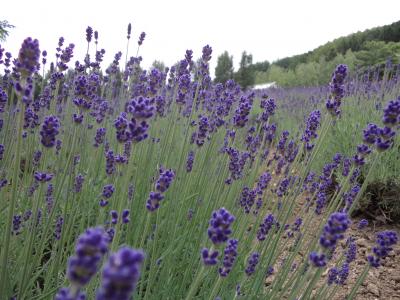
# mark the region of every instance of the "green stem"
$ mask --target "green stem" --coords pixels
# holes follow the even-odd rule
[[[17,142],[15,156],[15,161],[13,178],[12,185],[12,192],[11,201],[9,207],[9,211],[6,224],[6,229],[4,233],[3,242],[4,248],[1,262],[0,285],[0,291],[6,291],[6,283],[8,282],[7,275],[8,269],[7,265],[9,261],[8,255],[9,257],[10,241],[13,217],[17,198],[18,175],[20,167],[21,155],[22,131],[24,119],[25,110],[25,106],[22,105],[19,118],[19,122],[17,130]]]
[[[359,276],[350,293],[346,298],[346,300],[351,300],[355,297],[359,287],[363,283],[365,279],[368,274],[370,267],[370,266],[371,265],[367,264],[364,269],[360,276]]]
[[[192,300],[201,282],[205,271],[205,268],[202,264],[201,268],[192,284],[191,285],[188,293],[185,299],[186,300]]]

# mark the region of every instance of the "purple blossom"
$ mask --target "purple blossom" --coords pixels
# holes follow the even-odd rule
[[[228,239],[230,234],[232,233],[231,226],[235,218],[229,211],[224,208],[220,208],[219,210],[213,212],[211,218],[209,222],[208,232],[208,236],[212,242],[216,245],[226,242]]]
[[[322,247],[330,249],[334,249],[339,239],[343,239],[344,235],[343,234],[347,229],[351,223],[346,213],[335,212],[330,215],[326,224],[323,229],[323,231],[320,237],[319,242]]]
[[[104,141],[106,133],[106,128],[98,128],[96,132],[96,134],[94,140],[95,140],[94,145],[95,147],[99,147]]]
[[[258,190],[259,194],[262,194],[262,191],[266,189],[268,185],[272,178],[271,174],[268,172],[264,172],[259,178],[257,184],[257,192]]]
[[[127,29],[127,39],[129,40],[131,36],[131,33],[132,27],[131,23],[129,23]]]
[[[286,143],[289,136],[289,132],[286,130],[284,130],[281,134],[281,136],[277,146],[277,149],[282,153],[284,152]]]
[[[20,215],[15,215],[13,216],[12,227],[12,234],[14,235],[18,235],[20,233],[22,222],[22,216]]]
[[[356,243],[355,243],[353,238],[349,238],[347,242],[347,246],[348,246],[346,253],[346,262],[349,263],[350,263],[356,259],[357,251],[357,247]]]
[[[116,224],[118,223],[118,212],[114,210],[112,210],[110,211],[111,219],[111,223],[115,225]]]
[[[39,45],[39,41],[28,36],[23,42],[19,51],[18,59],[15,62],[15,66],[17,70],[21,75],[21,76],[25,78],[30,76],[39,69],[39,64],[40,52]]]
[[[215,265],[218,263],[218,257],[219,253],[216,249],[212,251],[206,248],[204,248],[201,250],[201,254],[202,260],[204,265],[208,266]]]
[[[268,214],[270,215],[267,215],[261,224],[257,232],[257,238],[260,242],[261,241],[265,240],[268,233],[272,227],[275,223],[275,219],[273,215],[272,214]]]
[[[382,121],[386,126],[390,127],[394,127],[400,124],[400,96],[395,100],[391,100],[387,105],[384,110]]]
[[[352,164],[352,160],[349,158],[345,158],[343,161],[343,166],[342,175],[346,177],[347,176],[349,175],[351,166]]]
[[[64,221],[63,217],[59,216],[57,219],[56,223],[56,227],[54,233],[54,237],[56,240],[60,240],[62,231],[62,226],[63,228]]]
[[[86,30],[86,39],[88,43],[90,43],[92,39],[93,31],[93,30],[89,25]]]
[[[321,214],[324,207],[327,201],[327,196],[325,192],[323,191],[319,191],[321,192],[318,192],[316,201],[315,212],[318,216],[319,215]]]
[[[134,119],[142,121],[152,117],[154,113],[155,108],[151,99],[140,96],[138,97],[133,99],[129,101],[126,105],[126,112],[130,113]]]
[[[128,209],[124,209],[122,212],[121,217],[123,225],[124,224],[126,224],[130,222],[130,218],[129,217],[130,211]]]
[[[76,46],[72,43],[71,43],[63,50],[60,49],[61,53],[60,55],[59,53],[59,59],[60,59],[57,64],[58,69],[62,72],[68,69],[67,62],[68,64],[73,56],[73,51],[75,47]]]
[[[5,146],[2,144],[0,144],[0,162],[3,158],[3,157],[5,150]]]
[[[54,175],[50,173],[43,173],[36,171],[35,170],[34,177],[36,181],[41,182],[41,183],[50,181],[53,177]]]
[[[367,126],[363,131],[363,142],[369,144],[374,144],[377,138],[378,134],[378,126],[375,124],[371,123],[367,125]]]
[[[378,233],[376,236],[376,245],[373,249],[373,255],[369,255],[367,258],[368,261],[372,267],[379,267],[380,265],[380,260],[383,259],[389,255],[389,252],[393,250],[392,246],[398,243],[398,237],[396,232],[387,230],[388,231],[383,231]]]
[[[360,230],[361,230],[368,226],[368,222],[369,224],[368,220],[364,219],[363,219],[359,221],[357,228]]]
[[[0,87],[0,113],[4,112],[6,105],[8,101],[8,96],[6,92]]]
[[[8,181],[7,179],[1,179],[0,182],[0,190],[5,186],[7,185]]]
[[[51,116],[46,116],[42,125],[40,133],[41,137],[41,142],[45,147],[50,148],[54,147],[56,141],[56,137],[59,133],[60,123],[57,117],[50,115]]]
[[[274,115],[276,107],[275,100],[273,99],[262,99],[260,105],[260,107],[264,109],[264,110],[261,116],[261,120],[264,122],[267,122],[270,116],[273,115]]]
[[[105,155],[106,157],[106,174],[108,175],[112,175],[116,171],[115,164],[115,159],[113,151],[106,151]]]
[[[146,34],[145,32],[142,32],[139,37],[138,44],[140,46],[141,46],[145,38]]]
[[[209,45],[207,45],[203,47],[202,52],[202,60],[205,62],[207,62],[211,59],[212,49]]]
[[[284,195],[287,191],[290,183],[290,179],[288,178],[284,178],[280,183],[278,189],[276,193],[280,198],[284,196]]]
[[[102,273],[102,277],[101,286],[97,293],[96,300],[106,300],[110,299],[129,300],[136,287],[136,285],[140,277],[141,268],[145,257],[144,253],[140,250],[133,249],[128,247],[123,247],[115,253],[111,255],[104,267]]]
[[[79,292],[81,291],[76,292],[75,289],[63,287],[57,293],[54,298],[54,300],[86,300],[86,294],[83,292]]]
[[[152,191],[151,193],[150,191],[149,197],[147,200],[146,204],[146,208],[151,212],[152,212],[159,208],[160,204],[160,203],[164,198],[165,196],[161,193]]]
[[[329,112],[334,116],[340,115],[340,111],[341,101],[345,95],[345,91],[344,82],[347,75],[347,71],[348,69],[346,65],[340,64],[336,68],[332,75],[332,78],[330,84],[330,94],[331,92],[330,98],[326,101],[326,106]]]
[[[196,135],[196,143],[199,147],[203,145],[204,144],[207,137],[208,137],[208,133],[210,130],[210,124],[209,119],[205,116],[199,116],[199,122],[198,129]]]
[[[244,127],[246,124],[248,120],[248,116],[250,113],[252,106],[252,99],[249,97],[242,97],[238,106],[235,111],[235,114],[233,118],[233,122],[236,127]]]
[[[192,171],[195,154],[194,151],[189,151],[186,164],[186,170],[188,173]]]
[[[174,179],[175,178],[175,174],[173,170],[171,169],[166,169],[160,168],[159,172],[160,174],[158,179],[155,185],[155,189],[159,192],[163,193],[166,192],[170,185]]]
[[[112,198],[111,197],[113,194],[115,190],[114,186],[112,184],[108,184],[103,187],[103,189],[102,196],[106,199]]]
[[[67,272],[67,277],[70,281],[72,283],[80,287],[85,285],[89,282],[91,278],[98,271],[102,259],[108,250],[108,239],[103,229],[101,228],[88,228],[86,232],[79,236],[75,249],[75,255],[69,258]]]
[[[306,123],[306,128],[303,134],[301,139],[305,144],[305,149],[309,151],[312,150],[314,146],[311,142],[318,137],[317,131],[320,125],[321,114],[319,110],[314,110],[316,111],[311,112]]]
[[[84,180],[85,179],[83,175],[82,174],[78,174],[75,178],[74,185],[74,191],[75,193],[79,193],[81,191]]]
[[[377,137],[375,145],[378,151],[384,151],[392,147],[394,143],[394,138],[396,134],[396,132],[389,127],[385,127],[383,128],[379,128],[378,131],[379,136]]]
[[[309,259],[313,265],[313,266],[318,267],[322,267],[326,266],[326,257],[324,253],[318,254],[318,253],[313,251],[313,252],[310,253],[309,258]]]
[[[344,193],[343,197],[345,201],[346,205],[346,210],[349,210],[358,194],[360,190],[360,186],[357,184],[355,184],[348,192]]]
[[[223,266],[218,269],[220,276],[225,277],[229,274],[232,269],[234,263],[238,254],[237,252],[238,244],[238,240],[234,239],[233,239],[228,240],[228,241],[224,251]]]
[[[248,259],[247,264],[247,268],[246,266],[245,273],[249,276],[251,276],[255,271],[255,269],[259,261],[260,255],[258,252],[253,252]]]
[[[328,276],[328,285],[332,285],[334,283],[338,285],[344,285],[345,282],[348,277],[349,273],[349,265],[348,263],[344,263],[341,268],[335,267],[329,269]]]
[[[38,150],[34,152],[33,157],[32,163],[34,167],[37,167],[39,164],[42,154],[43,153],[39,150]],[[1,146],[3,145],[0,145],[0,161],[1,159]]]

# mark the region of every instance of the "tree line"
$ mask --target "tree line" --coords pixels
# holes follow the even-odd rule
[[[233,57],[226,51],[218,57],[217,65],[215,71],[215,82],[223,82],[231,78],[235,79],[242,87],[246,88],[258,84],[269,82],[277,82],[278,85],[286,87],[297,86],[309,86],[325,84],[328,82],[332,71],[337,64],[344,63],[350,67],[350,70],[362,70],[372,66],[377,66],[387,64],[400,64],[400,21],[388,25],[382,26],[351,34],[347,36],[336,39],[306,53],[284,58],[276,61],[271,64],[267,61],[255,63],[252,62],[252,55],[244,51],[241,58],[239,69],[235,72],[233,66]]]

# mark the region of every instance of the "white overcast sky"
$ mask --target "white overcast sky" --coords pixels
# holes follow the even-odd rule
[[[1,45],[7,50],[16,54],[24,38],[29,36],[39,39],[41,50],[47,50],[51,58],[60,36],[65,37],[67,43],[72,42],[76,44],[74,60],[83,60],[86,49],[85,30],[88,25],[99,31],[99,47],[106,49],[105,61],[109,63],[117,51],[121,50],[125,58],[127,23],[132,22],[131,55],[136,51],[136,40],[141,31],[145,31],[147,35],[140,52],[144,59],[143,64],[147,68],[156,58],[170,65],[182,58],[186,49],[192,49],[196,58],[200,56],[202,47],[208,43],[213,49],[213,56],[211,68],[215,68],[217,56],[226,50],[234,57],[235,66],[237,66],[243,49],[253,55],[253,62],[276,59],[306,52],[338,37],[400,20],[400,0],[330,0],[279,0],[275,1],[267,0],[260,1],[252,0],[205,0],[199,1],[167,0],[163,1],[145,0],[140,1],[74,0],[63,1],[53,0],[10,0],[1,2],[0,20],[6,19],[15,26],[6,42]]]

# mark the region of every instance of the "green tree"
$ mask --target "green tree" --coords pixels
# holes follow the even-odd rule
[[[217,82],[224,83],[228,80],[233,78],[233,74],[234,70],[233,65],[233,56],[230,56],[228,52],[226,51],[218,57],[217,61],[217,65],[215,69],[215,77],[214,81]]]
[[[386,43],[382,41],[370,41],[365,43],[364,49],[355,53],[356,57],[360,62],[362,66],[370,66],[380,64],[384,64],[388,58],[396,59],[400,54],[400,43],[396,43],[392,42]]]
[[[0,41],[5,41],[9,34],[9,29],[14,28],[14,26],[9,23],[7,22],[9,21],[3,20],[5,21],[0,21]]]
[[[247,88],[252,86],[255,82],[255,74],[251,68],[253,58],[251,54],[247,54],[246,51],[244,51],[241,58],[239,70],[235,73],[234,77],[237,83],[240,84],[243,89],[247,89]]]

